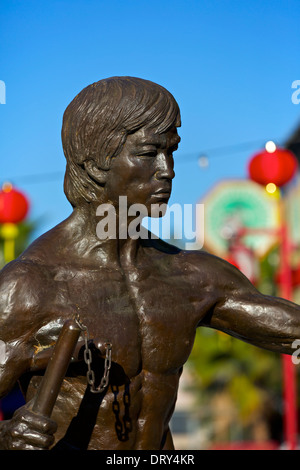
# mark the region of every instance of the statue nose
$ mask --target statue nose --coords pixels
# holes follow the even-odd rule
[[[162,154],[159,156],[158,163],[158,167],[155,173],[155,177],[158,179],[172,179],[175,177],[173,156]]]

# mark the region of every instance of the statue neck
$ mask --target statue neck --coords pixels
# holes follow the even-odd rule
[[[109,213],[105,211],[105,207],[101,205],[101,211],[97,211],[91,204],[75,208],[73,212],[66,222],[68,231],[71,235],[71,242],[73,253],[82,258],[90,258],[92,260],[111,265],[116,264],[122,266],[127,266],[134,265],[141,240],[132,238],[128,233],[128,227],[133,221],[133,225],[139,232],[138,220],[131,217],[120,219],[117,211]]]

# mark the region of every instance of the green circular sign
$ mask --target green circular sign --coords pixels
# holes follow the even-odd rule
[[[230,238],[242,228],[246,228],[263,230],[277,229],[279,225],[279,217],[277,200],[274,196],[270,196],[263,187],[251,181],[243,180],[231,180],[220,183],[208,193],[200,203],[204,203],[204,246],[207,250],[212,252],[221,256],[225,256],[228,250],[228,245]],[[276,236],[269,233],[265,234],[261,233],[243,237],[243,242],[247,247],[251,249],[259,256],[265,255],[274,245],[276,241]]]

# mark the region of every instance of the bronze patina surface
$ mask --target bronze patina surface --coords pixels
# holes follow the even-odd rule
[[[180,126],[180,111],[175,99],[167,90],[147,80],[129,77],[112,77],[90,85],[79,93],[65,110],[62,129],[62,141],[67,163],[65,179],[65,193],[73,208],[71,216],[39,238],[17,259],[5,266],[0,275],[0,393],[4,397],[19,379],[28,404],[18,410],[10,421],[0,422],[0,448],[5,449],[147,449],[156,450],[173,448],[169,424],[175,405],[181,371],[190,354],[198,326],[214,328],[257,346],[281,353],[292,354],[292,342],[300,337],[300,306],[285,300],[263,295],[235,268],[225,261],[203,251],[184,251],[151,236],[138,238],[121,236],[132,220],[130,216],[125,222],[119,218],[119,196],[126,196],[127,207],[140,203],[150,213],[151,205],[169,202],[174,175],[173,154],[180,140],[176,129]],[[76,359],[71,362],[50,418],[32,408],[37,390],[53,347],[65,321],[78,317],[88,329],[95,388],[109,369],[109,382],[100,393],[93,393],[87,381],[87,364],[83,357],[85,347],[75,350]],[[96,211],[100,204],[108,204],[115,209],[118,236],[104,239],[97,235],[97,225],[102,216]],[[111,344],[111,363],[107,366],[107,344]]]

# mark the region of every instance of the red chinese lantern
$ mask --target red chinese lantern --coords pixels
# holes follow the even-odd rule
[[[297,160],[293,153],[288,150],[276,147],[274,143],[271,151],[266,150],[259,152],[252,157],[249,163],[248,168],[249,175],[252,180],[260,184],[267,185],[268,183],[272,183],[279,187],[283,186],[291,180],[295,174],[297,169]]]
[[[5,183],[2,188],[0,192],[0,224],[17,224],[24,220],[28,213],[29,209],[29,202],[26,196],[20,191],[14,188],[11,183]]]

